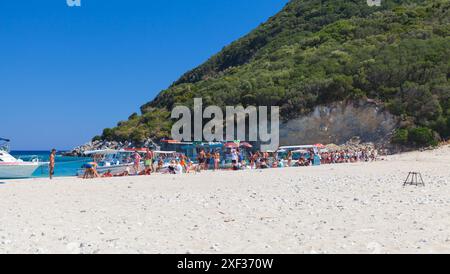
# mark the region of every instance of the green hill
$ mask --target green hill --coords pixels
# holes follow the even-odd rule
[[[450,45],[450,0],[383,0],[381,7],[369,7],[365,0],[292,0],[284,9],[246,36],[234,42],[200,66],[185,74],[169,88],[163,91],[152,101],[141,107],[141,114],[134,114],[114,128],[104,130],[101,139],[140,142],[148,137],[157,138],[169,136],[171,127],[170,112],[173,106],[178,104],[191,105],[194,97],[202,97],[205,105],[279,105],[283,121],[309,114],[317,105],[326,105],[334,102],[372,99],[383,105],[400,120],[392,141],[400,144],[428,145],[450,136]]]

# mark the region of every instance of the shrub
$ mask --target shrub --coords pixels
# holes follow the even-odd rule
[[[408,142],[408,130],[406,129],[399,129],[397,130],[396,130],[392,138],[392,142],[398,144],[406,145]]]
[[[134,128],[130,135],[130,141],[131,141],[136,144],[140,144],[144,142],[147,136],[146,131],[140,128],[136,128],[135,130]]]
[[[114,133],[113,129],[109,128],[105,128],[103,131],[102,138],[105,140],[109,141],[113,140],[115,136],[114,137]]]
[[[434,133],[431,129],[424,127],[417,127],[415,128],[411,128],[408,132],[408,141],[413,144],[420,146],[435,146],[439,143]]]
[[[104,139],[100,136],[98,135],[92,138],[92,142],[98,141],[102,141]]]

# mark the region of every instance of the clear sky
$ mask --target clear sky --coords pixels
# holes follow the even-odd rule
[[[282,9],[288,0],[81,0],[82,7],[68,7],[65,0],[0,0],[0,107],[2,120],[0,124],[0,137],[12,138],[12,150],[46,150],[51,148],[68,149],[88,141],[94,136],[101,133],[103,128],[115,126],[118,121],[125,120],[134,112],[139,112],[139,107],[150,100],[188,70],[195,67],[236,39],[244,35]]]

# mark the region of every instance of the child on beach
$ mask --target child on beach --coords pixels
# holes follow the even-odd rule
[[[180,164],[184,171],[187,172],[188,168],[187,167],[187,158],[183,153],[180,157]]]
[[[164,163],[163,159],[161,157],[158,159],[156,171],[154,172],[158,172],[162,170]]]

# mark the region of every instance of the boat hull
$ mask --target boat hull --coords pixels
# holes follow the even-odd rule
[[[4,163],[0,164],[0,179],[17,179],[28,178],[32,177],[33,173],[38,169],[40,165],[37,163]]]

